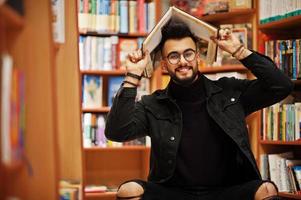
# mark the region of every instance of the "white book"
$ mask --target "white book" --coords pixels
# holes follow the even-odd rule
[[[162,27],[167,24],[170,19],[178,19],[187,25],[193,34],[200,40],[206,44],[208,44],[207,49],[207,54],[205,60],[207,64],[211,64],[214,62],[216,55],[216,50],[217,46],[210,38],[210,36],[217,36],[217,28],[214,27],[185,12],[175,7],[170,7],[169,9],[155,26],[146,38],[143,43],[142,48],[145,53],[147,49],[150,54],[151,58],[144,71],[144,76],[150,78],[155,68],[158,67],[161,59],[161,51],[155,51],[156,47],[160,44],[162,37],[161,31]],[[155,4],[149,3],[148,10],[148,14],[149,12],[148,19],[153,15],[151,10],[153,5]],[[201,57],[205,56],[200,54]]]
[[[11,144],[10,131],[11,133],[10,124],[11,115],[10,104],[11,87],[13,68],[13,60],[11,56],[7,54],[3,54],[2,57],[2,64],[1,91],[1,143],[1,157],[2,163],[6,164],[10,164],[12,160],[12,153]]]
[[[104,58],[103,60],[104,52],[104,38],[102,37],[98,37],[97,40],[97,70],[101,70],[103,68]]]

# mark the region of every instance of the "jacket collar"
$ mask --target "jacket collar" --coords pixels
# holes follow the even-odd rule
[[[203,80],[204,84],[205,91],[206,89],[206,94],[207,98],[209,98],[214,94],[219,92],[222,91],[222,88],[216,85],[216,81],[213,81],[204,76],[203,74],[199,72],[199,77],[200,75]],[[158,92],[157,99],[161,100],[166,99],[172,99],[171,95],[170,94],[169,87],[169,83],[168,86],[164,89]]]

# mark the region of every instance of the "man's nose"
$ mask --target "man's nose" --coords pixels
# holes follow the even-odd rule
[[[183,54],[181,54],[180,57],[180,64],[182,65],[186,65],[187,64],[187,60],[185,59]]]

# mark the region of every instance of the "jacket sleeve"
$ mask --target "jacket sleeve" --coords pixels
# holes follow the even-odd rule
[[[245,116],[255,111],[271,105],[276,103],[280,101],[289,95],[292,91],[294,87],[293,83],[288,76],[278,69],[274,62],[268,57],[257,52],[253,52],[252,54],[242,60],[241,59],[242,64],[250,70],[258,79],[252,80],[244,80],[242,85],[244,85],[241,98],[241,102],[245,110]]]
[[[109,113],[107,117],[105,129],[105,136],[109,139],[114,141],[121,142],[132,140],[141,137],[146,136],[148,131],[148,126],[147,119],[145,113],[144,107],[141,102],[134,102],[137,94],[137,88],[125,88],[121,87],[117,93],[114,99],[113,104]]]

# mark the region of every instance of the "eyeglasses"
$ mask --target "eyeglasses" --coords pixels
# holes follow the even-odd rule
[[[172,52],[168,54],[167,59],[169,63],[175,65],[179,63],[181,59],[181,55],[183,55],[184,59],[188,62],[190,62],[194,60],[196,55],[196,51],[192,49],[188,49],[186,50],[181,54],[177,52]]]

